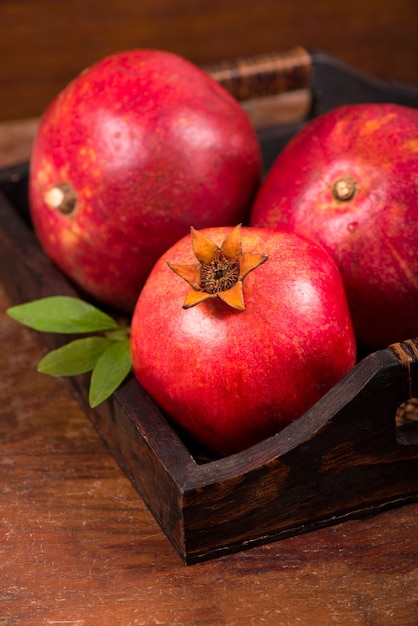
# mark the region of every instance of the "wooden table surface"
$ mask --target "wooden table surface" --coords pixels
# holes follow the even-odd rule
[[[63,381],[36,373],[36,365],[42,354],[34,334],[9,318],[4,311],[12,304],[0,284],[0,626],[30,626],[58,624],[77,626],[192,625],[363,626],[415,626],[418,622],[418,502],[365,519],[352,521],[197,565],[185,566],[124,474],[120,470]],[[36,123],[28,122],[0,124],[0,168],[26,157]]]

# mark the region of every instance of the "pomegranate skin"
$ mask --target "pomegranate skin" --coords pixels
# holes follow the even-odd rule
[[[171,245],[188,232],[191,224],[197,227],[234,224],[248,219],[250,208],[261,177],[261,152],[255,132],[242,108],[226,91],[197,66],[174,54],[156,50],[128,50],[105,58],[82,73],[53,100],[43,115],[32,149],[29,186],[31,217],[40,242],[48,256],[81,288],[96,299],[122,310],[132,311],[143,283],[156,260]],[[56,208],[57,189],[70,194],[70,210],[66,215]]]
[[[157,261],[140,295],[133,315],[131,331],[131,349],[134,373],[138,381],[174,422],[182,427],[195,439],[220,456],[238,452],[275,433],[301,415],[355,365],[355,340],[341,277],[333,261],[321,247],[293,233],[277,233],[262,229],[242,227],[242,251],[269,255],[268,260],[245,277],[243,285],[245,311],[237,311],[218,299],[211,299],[186,310],[181,307],[190,287],[168,267],[167,262],[194,263],[190,236],[183,237]],[[221,227],[201,230],[204,235],[219,246],[230,229]]]
[[[276,160],[260,189],[255,201],[250,220],[252,226],[279,229],[289,229],[304,235],[321,244],[333,257],[342,274],[358,343],[370,349],[381,349],[394,342],[416,337],[418,333],[418,110],[393,104],[364,104],[340,107],[310,122],[287,146]],[[340,187],[333,189],[338,180]]]

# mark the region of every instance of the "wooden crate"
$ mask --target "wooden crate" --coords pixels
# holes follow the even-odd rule
[[[174,428],[132,376],[109,400],[92,411],[88,406],[88,376],[80,376],[67,379],[89,418],[185,562],[190,564],[364,515],[368,515],[418,499],[418,427],[416,401],[418,394],[418,339],[411,338],[362,358],[352,370],[303,416],[276,435],[240,453],[222,458],[209,458],[192,442]],[[345,102],[392,101],[418,106],[418,90],[412,87],[386,85],[360,75],[323,54],[297,50],[287,54],[229,62],[207,69],[241,101],[255,120],[260,118],[257,101],[264,114],[258,130],[267,168],[286,142],[309,118]],[[0,172],[0,278],[15,304],[50,295],[78,295],[70,283],[42,252],[30,224],[27,200],[28,164],[23,164]],[[68,341],[69,337],[38,333],[39,341],[50,350]],[[273,110],[275,98],[278,106],[287,111],[284,117],[267,123],[268,109]],[[303,106],[296,116],[287,96],[303,95]]]

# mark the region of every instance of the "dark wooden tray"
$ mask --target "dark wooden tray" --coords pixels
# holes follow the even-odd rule
[[[349,374],[304,415],[280,433],[241,453],[218,459],[210,458],[174,428],[132,376],[109,400],[94,410],[88,408],[88,379],[85,375],[67,379],[88,416],[184,561],[190,564],[352,518],[371,514],[418,499],[418,411],[405,403],[418,396],[418,339],[407,340],[363,357]],[[223,64],[207,69],[254,113],[259,98],[262,109],[270,99],[277,98],[279,108],[281,94],[301,90],[309,92],[309,106],[302,119],[260,125],[259,134],[267,164],[307,119],[343,102],[372,101],[394,101],[418,107],[418,91],[415,87],[387,85],[360,75],[324,54],[297,50],[285,54]],[[50,295],[78,295],[70,283],[44,255],[31,228],[27,203],[27,163],[0,171],[0,278],[15,304]],[[48,350],[68,342],[68,337],[38,333],[39,340]]]

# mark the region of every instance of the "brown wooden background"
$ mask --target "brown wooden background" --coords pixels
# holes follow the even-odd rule
[[[38,116],[55,94],[86,66],[112,52],[134,47],[153,47],[174,51],[199,64],[236,56],[284,50],[300,45],[310,48],[320,48],[357,68],[382,78],[418,83],[418,2],[414,0],[354,0],[342,3],[328,0],[59,0],[0,0],[0,120]]]

